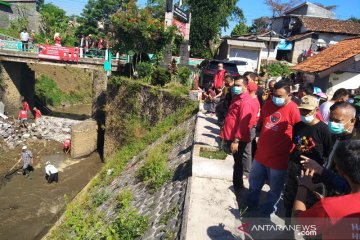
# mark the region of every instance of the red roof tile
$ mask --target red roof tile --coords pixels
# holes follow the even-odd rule
[[[360,23],[359,23],[352,21],[346,21],[334,19],[324,18],[314,17],[303,16],[299,17],[300,20],[307,31],[318,32],[336,33],[343,34],[356,35],[360,35]]]
[[[346,39],[322,51],[318,54],[292,67],[293,70],[298,71],[313,73],[317,72],[321,72],[330,68],[357,55],[360,54],[360,37],[355,38]]]

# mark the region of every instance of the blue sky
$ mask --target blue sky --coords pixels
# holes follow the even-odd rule
[[[335,5],[339,6],[335,9],[336,17],[339,19],[347,19],[353,16],[359,18],[360,18],[360,0],[314,0],[313,3],[316,2],[321,3],[325,5]],[[238,0],[238,6],[243,9],[248,25],[251,25],[252,20],[262,16],[270,16],[271,12],[268,7],[264,4],[264,0]],[[45,0],[45,4],[46,3],[52,2],[53,4],[58,6],[66,11],[68,15],[74,14],[79,15],[86,4],[89,0]],[[236,23],[232,22],[230,25],[229,29],[224,30],[223,33],[224,35],[229,34]],[[144,5],[147,0],[139,0],[139,5]]]

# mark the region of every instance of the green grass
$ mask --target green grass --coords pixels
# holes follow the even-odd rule
[[[167,222],[172,218],[179,213],[179,206],[177,206],[168,211],[163,214],[159,222],[160,222],[160,224],[166,225]]]
[[[227,154],[222,150],[212,151],[205,149],[201,149],[200,152],[200,157],[211,159],[216,159],[225,160],[227,156]]]

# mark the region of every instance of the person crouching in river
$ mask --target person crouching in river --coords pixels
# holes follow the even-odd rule
[[[45,169],[46,174],[45,179],[49,182],[47,183],[51,183],[55,181],[56,182],[58,182],[58,169],[48,161],[46,164]]]

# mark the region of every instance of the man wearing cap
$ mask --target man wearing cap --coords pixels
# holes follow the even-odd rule
[[[45,168],[45,172],[46,174],[45,179],[47,180],[49,184],[55,181],[56,182],[58,182],[58,169],[48,161],[46,164]]]
[[[286,217],[290,218],[297,190],[297,177],[300,176],[301,168],[301,155],[317,160],[320,165],[325,165],[332,149],[333,143],[331,134],[326,124],[318,119],[316,115],[319,104],[316,97],[307,95],[302,98],[299,106],[301,122],[296,123],[293,128],[293,133],[292,140],[295,146],[292,151],[289,157],[289,162],[285,187],[284,192],[284,204],[286,212]],[[314,195],[309,195],[307,201],[308,207],[311,207],[317,200]],[[319,176],[315,176],[314,181],[320,182]]]
[[[28,177],[30,172],[34,170],[33,166],[33,156],[30,150],[27,149],[27,146],[23,146],[22,149],[21,157],[23,162],[23,175],[27,177]]]

